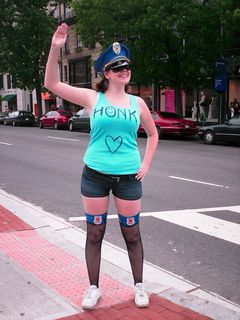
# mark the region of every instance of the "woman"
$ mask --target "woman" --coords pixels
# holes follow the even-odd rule
[[[143,250],[139,226],[139,217],[142,191],[141,182],[147,173],[155,151],[158,141],[157,131],[148,108],[144,101],[139,97],[132,96],[126,93],[125,88],[131,77],[129,49],[124,45],[115,43],[107,49],[100,55],[95,64],[95,70],[104,77],[98,85],[98,91],[70,86],[59,81],[57,71],[59,49],[64,46],[67,36],[68,26],[64,23],[57,28],[52,39],[52,43],[46,68],[45,81],[45,87],[66,100],[85,107],[90,116],[91,122],[91,140],[84,157],[85,166],[83,170],[81,185],[81,190],[87,223],[87,233],[85,253],[90,285],[83,299],[82,305],[83,309],[93,309],[101,297],[101,292],[99,288],[99,276],[102,240],[105,232],[110,190],[112,191],[119,218],[122,234],[125,240],[133,274],[134,282],[135,304],[139,307],[146,307],[149,303],[148,297],[144,290],[142,282],[143,272]],[[140,122],[148,135],[146,151],[142,163],[137,146],[137,132]]]

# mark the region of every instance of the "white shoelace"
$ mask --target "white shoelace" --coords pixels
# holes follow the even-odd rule
[[[85,295],[85,296],[87,299],[91,298],[92,292],[97,289],[92,287],[88,289]]]
[[[138,287],[137,292],[141,297],[145,296],[145,293],[143,288],[139,288]]]

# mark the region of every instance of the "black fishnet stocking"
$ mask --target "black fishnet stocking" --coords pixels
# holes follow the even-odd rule
[[[135,225],[131,227],[126,227],[120,224],[121,228],[121,231],[125,241],[127,248],[131,266],[134,280],[134,284],[141,282],[142,282],[143,272],[143,248],[140,231],[139,226],[139,224]]]
[[[105,233],[106,225],[107,224],[96,225],[88,223],[87,224],[87,234],[85,250],[85,254],[87,266],[90,285],[96,285],[98,288],[99,282],[100,263],[101,257],[101,251],[102,241]]]

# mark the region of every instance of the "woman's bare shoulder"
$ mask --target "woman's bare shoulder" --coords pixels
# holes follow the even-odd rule
[[[136,96],[136,101],[138,105],[140,113],[142,114],[146,112],[149,112],[149,109],[146,103],[143,98],[142,98],[138,96]]]

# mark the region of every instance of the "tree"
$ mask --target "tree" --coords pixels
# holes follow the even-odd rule
[[[48,14],[47,9],[48,1],[44,0],[0,0],[1,7],[0,16],[0,38],[1,42],[0,51],[0,57],[1,61],[0,68],[0,72],[4,73],[8,72],[12,75],[14,86],[23,89],[27,89],[32,90],[36,88],[38,109],[39,117],[42,113],[41,102],[41,90],[43,83],[44,72],[48,53],[51,41],[51,37],[56,23],[54,19]]]
[[[145,84],[159,83],[163,87],[170,86],[176,90],[176,111],[182,114],[181,99],[181,90],[193,88],[200,85],[204,86],[211,85],[213,80],[213,63],[215,59],[222,57],[227,44],[232,35],[231,28],[226,30],[224,39],[221,34],[221,28],[223,24],[230,25],[225,20],[232,21],[234,15],[237,21],[239,12],[236,8],[233,15],[232,8],[237,5],[238,0],[211,0],[203,2],[199,0],[145,0],[141,1],[135,0],[128,0],[106,2],[105,0],[71,0],[70,4],[74,9],[78,17],[76,28],[81,37],[84,44],[89,46],[99,41],[104,47],[115,40],[121,40],[126,42],[130,48],[133,56],[133,79],[138,85]]]

